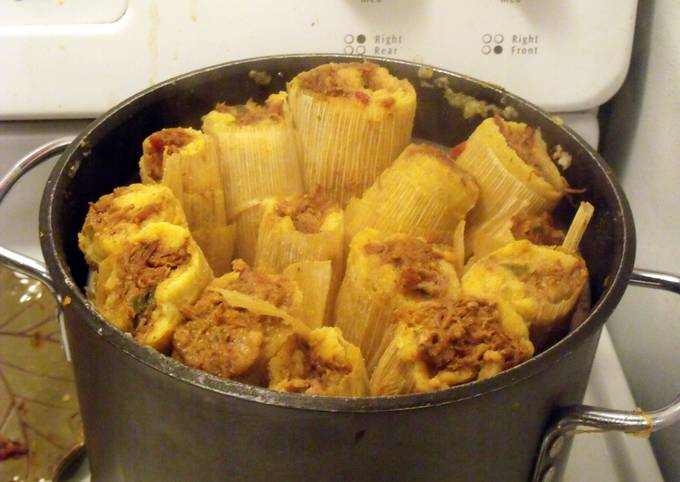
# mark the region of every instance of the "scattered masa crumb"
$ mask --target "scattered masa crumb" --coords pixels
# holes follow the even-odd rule
[[[511,106],[501,107],[462,93],[453,91],[451,88],[447,87],[444,90],[444,97],[452,107],[458,108],[462,110],[464,119],[468,119],[476,115],[487,117],[498,115],[506,119],[513,119],[518,117],[518,112]]]
[[[248,74],[249,78],[250,78],[258,85],[264,86],[269,85],[272,79],[271,75],[264,71],[260,71],[250,70]]]
[[[449,79],[446,77],[441,77],[434,79],[434,84],[438,87],[444,89],[449,88]]]
[[[564,150],[562,146],[559,144],[555,146],[554,151],[551,156],[556,163],[563,171],[568,169],[572,163],[572,157],[570,153]]]
[[[433,75],[433,69],[429,67],[425,66],[423,66],[418,69],[417,75],[419,79],[428,80],[432,79]]]

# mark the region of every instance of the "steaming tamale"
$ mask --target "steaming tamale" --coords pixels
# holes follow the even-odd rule
[[[180,309],[183,305],[194,302],[205,286],[211,281],[213,274],[202,252],[186,228],[163,222],[148,224],[122,244],[118,251],[101,261],[95,283],[95,304],[102,315],[111,323],[124,331],[131,332],[138,341],[165,352],[169,347],[172,335],[181,318]]]
[[[288,85],[289,99],[302,151],[302,163],[304,183],[308,191],[320,186],[329,192],[331,197],[344,205],[353,196],[359,196],[400,153],[410,142],[416,106],[416,96],[414,88],[408,81],[395,78],[385,68],[369,63],[356,63],[336,64],[332,63],[320,66],[296,76]]]
[[[322,261],[327,260],[331,262],[330,299],[327,316],[331,315],[332,304],[341,280],[344,266],[343,211],[318,190],[310,194],[297,194],[281,198],[269,198],[264,203],[264,212],[259,229],[255,265],[259,269],[274,273],[280,273],[291,264],[303,261]]]
[[[488,378],[516,365],[531,357],[534,351],[524,322],[521,317],[504,303],[490,298],[479,298],[464,296],[456,300],[446,299],[426,302],[398,310],[396,334],[382,355],[371,377],[370,386],[372,395],[394,395],[439,390],[467,382]]]
[[[214,143],[210,138],[199,131],[187,128],[167,128],[154,133],[145,139],[143,145],[143,154],[140,161],[140,173],[142,181],[148,184],[159,183],[169,187],[182,206],[192,235],[203,251],[211,266],[218,275],[228,270],[232,255],[235,235],[233,226],[229,224],[224,190],[227,183],[220,168]]]
[[[373,228],[387,232],[402,233],[423,237],[432,242],[451,243],[454,230],[458,224],[474,206],[478,196],[478,188],[471,176],[453,164],[451,159],[438,149],[429,145],[411,144],[402,152],[393,165],[387,168],[363,194],[362,199],[351,199],[346,210],[346,235],[350,238],[364,228]]]
[[[252,269],[240,259],[233,262],[234,270],[213,281],[194,304],[183,308],[184,322],[177,330],[173,340],[173,356],[186,364],[220,376],[265,386],[268,382],[266,366],[292,333],[308,333],[307,326],[290,314],[299,309],[302,302],[302,294],[295,283],[284,276],[266,274]]]
[[[102,196],[95,203],[91,203],[82,230],[78,235],[79,247],[84,254],[89,265],[95,268],[107,257],[118,249],[124,241],[136,233],[144,226],[150,223],[162,221],[181,226],[187,227],[185,216],[181,206],[168,187],[160,185],[133,184],[128,186],[116,188],[113,193]]]
[[[368,229],[357,234],[352,240],[346,270],[336,302],[335,325],[341,328],[346,339],[360,347],[370,373],[393,333],[393,313],[396,308],[446,296],[455,297],[459,291],[459,282],[454,265],[455,257],[450,247],[427,243],[424,239],[400,234],[390,234]]]
[[[286,94],[282,92],[270,96],[263,105],[250,101],[243,105],[233,105],[217,104],[214,110],[203,117],[203,129],[216,143],[222,169],[227,175],[228,183],[224,189],[228,196],[230,218],[234,220],[237,229],[235,255],[252,264],[254,260],[259,225],[262,214],[261,204],[264,199],[273,196],[282,196],[303,191],[298,154],[291,116],[286,101]]]
[[[531,215],[549,211],[553,209],[568,186],[548,154],[546,145],[539,130],[532,129],[524,123],[509,122],[497,117],[484,120],[465,143],[455,162],[459,166],[471,174],[479,186],[480,190],[478,202],[467,219],[466,230],[468,252],[477,256],[485,255],[484,240],[498,238],[498,230],[507,230],[507,221],[521,212]]]
[[[462,288],[465,293],[480,295],[493,294],[507,301],[526,321],[529,325],[532,340],[539,350],[557,337],[564,335],[567,328],[569,317],[588,279],[588,273],[585,262],[579,255],[567,251],[561,248],[536,245],[527,240],[519,240],[501,248],[475,261],[467,269],[462,279]]]
[[[270,388],[274,390],[314,395],[337,396],[366,396],[368,392],[368,380],[363,358],[358,348],[344,340],[339,328],[321,327],[306,334],[296,334],[289,337],[269,363]]]

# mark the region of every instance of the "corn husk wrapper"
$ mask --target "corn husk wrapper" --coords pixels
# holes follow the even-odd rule
[[[140,160],[140,177],[145,184],[159,183],[169,187],[182,206],[192,235],[203,251],[215,273],[219,275],[229,270],[234,247],[235,227],[229,223],[224,187],[227,183],[220,168],[214,143],[210,138],[199,131],[188,128],[169,128],[156,132],[145,139],[143,145],[143,154]]]
[[[454,256],[454,265],[459,278],[463,276],[466,258],[465,243],[465,228],[466,224],[465,220],[461,220],[454,230],[452,245]]]
[[[277,198],[269,198],[263,202],[264,212],[259,231],[255,266],[265,271],[276,273],[283,271],[290,264],[301,261],[317,261],[330,260],[338,272],[342,269],[343,247],[343,211],[338,208],[331,208],[326,214],[317,232],[305,232],[298,229],[290,216],[279,214],[276,209],[278,202]]]
[[[359,349],[344,339],[340,330],[334,327],[321,327],[313,330],[306,335],[298,334],[289,337],[269,363],[269,388],[279,391],[302,393],[310,395],[359,397],[368,395],[368,378],[363,358]]]
[[[394,395],[425,392],[444,389],[467,382],[488,378],[531,357],[534,351],[532,343],[528,340],[528,331],[522,318],[504,302],[492,299],[462,297],[455,301],[449,299],[422,303],[399,312],[396,333],[381,357],[370,379],[371,394],[376,395]]]
[[[467,233],[464,239],[466,247],[467,263],[472,263],[478,259],[494,251],[510,244],[518,240],[513,233],[513,216],[502,219],[496,219],[497,224],[493,225],[489,224],[471,234]],[[526,213],[527,202],[519,205],[519,213]]]
[[[96,202],[91,204],[82,229],[78,236],[79,246],[90,266],[95,268],[107,257],[118,250],[125,241],[138,232],[141,228],[150,223],[163,221],[181,226],[187,227],[186,219],[180,204],[167,186],[157,185],[131,184],[131,185],[114,189],[113,193],[102,196]]]
[[[439,245],[428,245],[424,240],[399,234],[390,234],[368,229],[357,234],[352,241],[348,258],[346,271],[337,298],[335,310],[335,322],[347,340],[360,347],[370,374],[394,332],[394,311],[398,308],[445,296],[454,297],[458,295],[460,287],[454,264],[454,255],[449,248]],[[404,288],[405,276],[422,271],[422,267],[405,262],[398,266],[392,263],[384,262],[379,254],[371,254],[365,250],[373,245],[397,241],[413,242],[428,246],[437,254],[437,259],[428,264],[428,269],[441,280],[441,284],[435,292],[415,291]]]
[[[316,232],[304,232],[297,228],[291,216],[283,215],[277,212],[278,198],[269,198],[264,203],[264,212],[259,230],[255,263],[256,268],[269,272],[276,273],[283,272],[289,265],[305,261],[331,261],[331,276],[327,303],[324,318],[331,322],[332,310],[342,277],[344,269],[344,230],[343,211],[337,207],[332,207],[324,213],[322,222]]]
[[[477,259],[516,241],[524,239],[528,240],[535,244],[550,246],[559,246],[564,240],[565,233],[554,225],[551,215],[547,212],[536,214],[529,214],[523,209],[516,215],[500,224],[488,236],[476,236],[475,241],[475,255],[468,259],[468,263],[472,263]]]
[[[581,202],[577,211],[565,236],[561,246],[564,251],[571,253],[576,253],[578,252],[581,241],[594,214],[594,206],[588,202]]]
[[[173,332],[182,319],[179,308],[195,301],[203,289],[213,279],[213,273],[202,252],[186,228],[163,222],[147,224],[116,252],[101,262],[95,283],[95,304],[102,315],[111,323],[123,331],[130,332],[141,343],[165,352],[169,349]]]
[[[548,342],[564,334],[568,328],[570,316],[579,297],[588,279],[588,271],[584,260],[578,255],[559,248],[535,245],[527,240],[519,240],[501,248],[474,262],[468,267],[461,281],[463,293],[474,295],[494,295],[508,302],[528,323],[532,340],[539,350],[544,348]]]
[[[410,142],[416,106],[416,94],[412,85],[406,80],[400,80],[390,75],[386,69],[370,63],[350,63],[346,64],[326,64],[298,75],[286,86],[302,152],[302,169],[305,186],[308,192],[320,186],[343,206],[353,196],[360,196],[363,191],[372,184],[380,173],[387,168]]]
[[[214,289],[222,295],[227,303],[232,307],[245,309],[255,314],[265,316],[278,318],[286,322],[295,332],[304,333],[309,332],[309,328],[305,323],[293,316],[283,309],[276,306],[270,302],[257,298],[256,296],[250,295],[233,290],[221,289]]]
[[[499,232],[507,232],[509,219],[521,212],[531,215],[553,210],[567,185],[549,156],[546,145],[538,131],[534,131],[524,124],[504,121],[495,117],[482,122],[466,142],[464,149],[454,162],[473,176],[480,189],[478,202],[467,218],[467,253],[481,256],[498,245],[494,238],[503,237]]]
[[[423,237],[431,242],[444,243],[451,243],[454,230],[476,203],[478,195],[478,188],[471,176],[453,164],[450,158],[434,146],[411,144],[402,152],[393,165],[386,169],[364,193],[361,199],[351,199],[346,210],[346,235],[348,239],[364,228],[372,228],[387,232],[400,233]]]
[[[263,107],[250,102],[241,108],[233,108],[233,113],[214,110],[203,117],[203,131],[216,142],[220,163],[228,181],[224,189],[228,196],[229,215],[236,225],[236,238],[235,257],[244,259],[248,264],[254,262],[259,224],[262,216],[261,201],[272,196],[282,196],[303,191],[298,150],[295,139],[292,120],[287,106],[285,93],[272,94]],[[243,111],[243,118],[237,113]]]
[[[331,306],[331,295],[332,271],[331,261],[304,261],[290,264],[284,269],[282,274],[297,283],[303,295],[303,301],[297,313],[300,319],[306,323],[310,328],[318,328],[324,325],[328,319],[328,312]]]

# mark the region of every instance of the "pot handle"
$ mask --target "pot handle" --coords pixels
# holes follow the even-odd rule
[[[74,137],[63,137],[49,142],[37,148],[16,162],[9,171],[0,181],[0,203],[19,179],[34,167],[62,152],[72,143]],[[55,298],[59,299],[45,265],[39,261],[4,247],[0,245],[0,265],[22,273],[40,281],[45,285]]]
[[[66,338],[63,331],[64,327],[61,312],[61,298],[54,286],[44,263],[9,249],[0,245],[0,265],[21,273],[38,280],[45,286],[57,301],[57,313],[62,331],[62,341],[66,356],[70,361],[70,356]],[[5,176],[0,179],[0,204],[10,190],[20,178],[34,167],[62,152],[73,142],[74,137],[63,137],[49,142],[37,148],[16,162]]]
[[[645,412],[640,409],[633,411],[624,411],[581,405],[567,407],[561,410],[556,421],[552,423],[544,436],[531,482],[547,482],[553,479],[556,473],[555,463],[566,437],[583,432],[593,432],[618,431],[633,435],[648,436],[652,433],[680,422],[680,393],[671,403],[661,409]],[[635,268],[628,283],[633,285],[669,291],[680,295],[680,277],[671,274],[640,269]]]

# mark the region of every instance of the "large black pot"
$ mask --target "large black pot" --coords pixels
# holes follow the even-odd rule
[[[632,271],[635,240],[630,209],[608,166],[584,141],[537,108],[499,88],[466,77],[435,69],[435,75],[448,77],[452,89],[498,105],[515,107],[521,120],[540,128],[549,145],[561,144],[573,157],[573,164],[565,173],[571,185],[587,189],[581,197],[595,205],[595,215],[581,247],[591,273],[592,310],[585,321],[556,345],[527,362],[493,378],[428,394],[362,399],[311,397],[275,392],[222,379],[194,370],[137,343],[103,320],[83,292],[88,270],[75,238],[82,225],[88,203],[135,178],[142,140],[153,131],[170,126],[200,126],[200,117],[218,101],[242,102],[251,97],[260,100],[300,72],[322,63],[351,59],[345,56],[298,55],[233,62],[197,71],[159,84],[127,100],[92,123],[65,151],[46,185],[40,216],[41,245],[49,269],[0,247],[1,262],[47,281],[62,302],[67,336],[74,367],[89,459],[94,480],[143,482],[243,480],[254,481],[475,481],[522,481],[559,475],[566,452],[563,437],[579,423],[633,431],[657,429],[672,424],[680,415],[677,404],[648,414],[590,410],[582,407],[563,410],[582,401],[601,328],[617,304],[629,282],[680,291],[680,280],[666,275]],[[370,59],[388,67],[395,76],[409,79],[417,89],[418,103],[414,136],[451,146],[465,139],[481,119],[466,119],[444,100],[441,89],[421,87],[417,64],[385,59]],[[59,148],[59,143],[23,159],[0,184],[0,200],[23,171]],[[271,72],[273,81],[265,87],[257,85],[247,75],[252,70]],[[564,205],[562,214],[571,215],[570,206]]]

